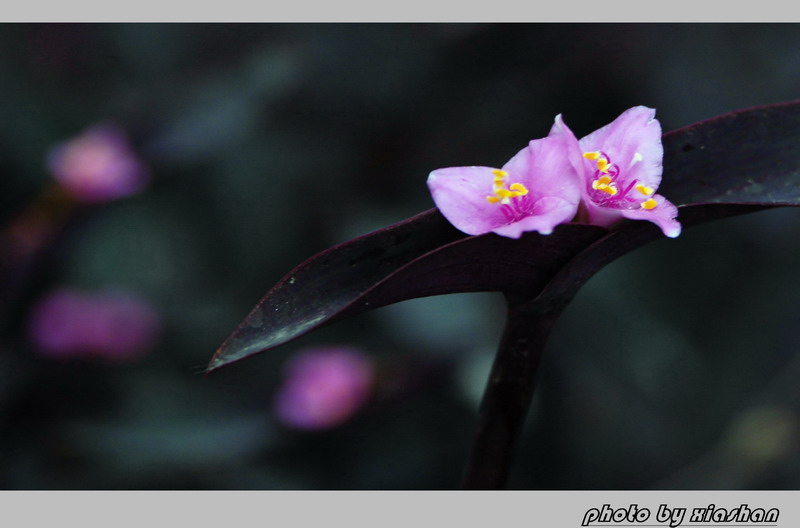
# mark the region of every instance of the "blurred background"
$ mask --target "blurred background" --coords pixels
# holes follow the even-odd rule
[[[502,164],[533,138],[544,136],[559,112],[580,138],[639,103],[656,108],[665,131],[733,110],[800,98],[800,28],[796,25],[640,25],[60,24],[4,24],[0,30],[0,432],[0,486],[4,489],[443,489],[457,487],[469,448],[479,402],[503,322],[503,300],[496,294],[451,295],[405,302],[346,320],[204,378],[202,371],[212,354],[267,290],[294,266],[323,249],[433,207],[424,180],[435,167]],[[800,210],[773,210],[692,228],[675,240],[662,239],[616,261],[588,283],[565,313],[552,338],[509,487],[519,489],[787,489],[800,488],[800,303]]]

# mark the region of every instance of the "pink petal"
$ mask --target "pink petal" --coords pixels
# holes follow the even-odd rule
[[[545,196],[555,197],[574,206],[573,217],[581,198],[581,179],[574,167],[571,158],[571,145],[568,137],[560,130],[555,131],[551,130],[551,134],[547,137],[530,141],[528,147],[522,150],[502,168],[513,175],[520,175],[522,183],[527,187],[537,200]],[[544,210],[535,214],[545,214]]]
[[[655,190],[660,183],[662,171],[663,149],[661,142],[661,125],[655,117],[655,110],[644,106],[636,106],[625,111],[611,123],[593,132],[580,140],[581,152],[604,151],[620,169],[625,181],[636,179]],[[595,166],[592,161],[584,160],[584,165],[588,174],[594,174]]]
[[[650,210],[642,208],[622,211],[622,216],[629,219],[638,220],[646,220],[654,223],[658,225],[666,236],[672,238],[679,236],[681,232],[681,224],[676,220],[678,213],[677,207],[660,195],[654,195],[653,198],[659,203],[656,207]]]
[[[605,227],[609,227],[626,217],[622,214],[623,209],[616,209],[608,207],[597,206],[593,201],[587,199],[584,203],[588,221],[589,224]]]
[[[434,170],[430,173],[427,182],[435,204],[448,221],[461,231],[471,235],[477,235],[490,232],[497,228],[507,224],[506,218],[497,204],[490,204],[485,197],[492,195],[494,175],[491,167],[472,167],[455,167]]]
[[[564,122],[561,114],[558,114],[555,118],[553,126],[552,126],[548,137],[556,137],[561,139],[566,156],[570,161],[575,173],[578,177],[577,180],[579,189],[585,185],[584,178],[585,169],[583,155],[579,142],[574,134],[571,130]]]

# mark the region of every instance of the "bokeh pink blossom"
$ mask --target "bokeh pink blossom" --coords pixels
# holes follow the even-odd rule
[[[160,320],[154,308],[144,300],[130,293],[116,292],[86,293],[71,289],[64,288],[55,290],[42,298],[34,308],[29,321],[29,338],[43,355],[53,359],[92,358],[124,363],[138,360],[152,350],[160,334]]]
[[[98,124],[88,129],[80,135],[51,149],[47,161],[48,168],[56,181],[78,201],[84,203],[97,203],[115,200],[138,193],[145,187],[149,179],[149,172],[144,164],[133,151],[124,132],[114,124]]]
[[[286,366],[284,383],[278,390],[275,400],[275,411],[278,419],[286,425],[294,428],[306,430],[318,430],[332,428],[345,422],[360,410],[368,399],[374,381],[375,369],[371,359],[356,349],[344,347],[312,348],[300,352],[290,359]]]

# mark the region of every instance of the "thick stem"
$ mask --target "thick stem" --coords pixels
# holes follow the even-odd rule
[[[501,489],[505,487],[515,448],[532,400],[537,370],[548,338],[561,310],[541,312],[536,304],[523,302],[507,297],[508,315],[506,325],[492,369],[480,409],[476,435],[462,484],[462,489]]]

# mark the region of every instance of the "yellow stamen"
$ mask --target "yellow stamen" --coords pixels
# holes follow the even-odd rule
[[[529,193],[528,189],[521,183],[512,183],[509,188],[506,188],[506,179],[509,175],[509,173],[500,169],[492,169],[491,171],[494,175],[494,183],[493,187],[494,195],[486,196],[487,202],[494,204],[500,203],[505,204],[509,204],[511,199],[526,195]]]
[[[612,196],[616,195],[618,192],[616,185],[613,181],[610,176],[602,176],[592,182],[592,188],[606,193]]]
[[[603,176],[592,182],[592,187],[597,190],[599,186],[606,186],[612,182],[612,180],[610,176]]]
[[[654,190],[654,189],[645,185],[641,184],[636,184],[635,189],[641,193],[646,196],[653,194]]]
[[[583,153],[583,157],[590,160],[596,160],[598,170],[604,173],[609,173],[608,168],[610,164],[608,158],[598,150],[593,152],[587,152]]]
[[[523,184],[519,183],[515,183],[510,185],[511,190],[516,192],[516,196],[522,196],[527,195],[529,191],[528,190]]]
[[[651,210],[656,207],[658,203],[655,199],[651,198],[641,203],[641,207],[647,210]]]

